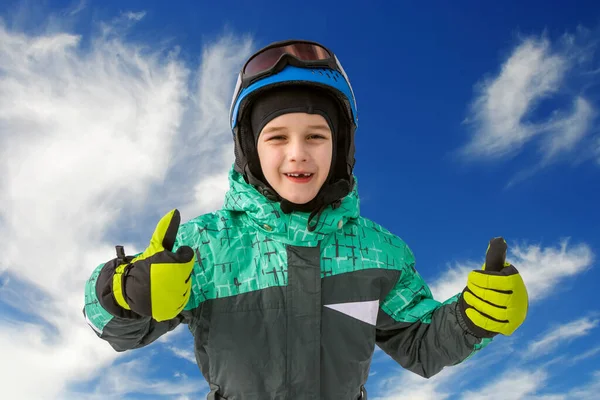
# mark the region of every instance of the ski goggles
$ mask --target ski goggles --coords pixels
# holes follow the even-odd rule
[[[331,51],[316,42],[295,41],[284,41],[274,43],[260,50],[251,57],[245,64],[241,71],[243,84],[242,86],[246,87],[256,80],[268,75],[278,72],[283,69],[286,65],[292,65],[298,67],[325,67],[339,71],[341,70],[339,63]]]

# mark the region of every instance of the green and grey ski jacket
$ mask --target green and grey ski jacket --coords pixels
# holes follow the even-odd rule
[[[283,214],[278,204],[265,198],[232,169],[224,207],[216,212],[203,215],[180,225],[175,246],[187,245],[194,249],[196,257],[192,279],[192,294],[183,312],[174,320],[158,322],[148,317],[115,315],[108,312],[99,299],[103,289],[97,282],[103,264],[97,267],[86,284],[84,315],[96,333],[118,352],[146,346],[181,323],[187,324],[195,340],[195,356],[200,369],[210,388],[207,399],[252,400],[283,399],[309,399],[342,400],[366,399],[365,385],[376,344],[403,367],[425,377],[430,377],[444,368],[461,362],[490,342],[469,334],[457,308],[458,294],[442,303],[433,299],[430,290],[416,270],[413,254],[403,241],[379,225],[359,215],[359,202],[356,189],[343,199],[340,207],[323,211],[316,231],[307,231],[307,213]]]

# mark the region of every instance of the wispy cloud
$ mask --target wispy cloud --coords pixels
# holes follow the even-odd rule
[[[595,258],[594,254],[589,246],[583,243],[575,245],[570,245],[568,240],[563,240],[560,246],[543,248],[539,245],[514,246],[514,249],[510,251],[511,255],[507,260],[518,267],[527,286],[530,301],[536,301],[547,297],[551,294],[558,292],[549,289],[555,288],[558,282],[585,272],[592,266]]]
[[[183,218],[195,216],[198,210],[219,206],[224,187],[184,200],[185,195],[212,184],[204,179],[225,174],[234,156],[227,124],[227,105],[235,80],[235,71],[251,47],[251,40],[230,35],[207,45],[198,71],[182,62],[172,48],[148,47],[123,40],[121,24],[116,30],[107,22],[99,34],[83,46],[83,37],[53,27],[52,33],[32,34],[11,30],[0,23],[0,171],[0,241],[2,285],[0,289],[0,300],[17,311],[0,319],[0,373],[3,377],[2,395],[8,398],[66,398],[69,383],[92,379],[112,368],[108,368],[119,356],[108,344],[97,338],[82,317],[84,283],[96,265],[113,257],[115,240],[120,240],[130,254],[142,247],[160,215],[173,207],[186,208]],[[155,393],[186,394],[176,382],[159,382],[157,387],[134,379],[126,390],[118,374],[108,374],[97,388],[99,397],[139,390],[146,394],[149,386]],[[143,13],[121,15],[114,23],[123,24],[123,17],[132,24],[143,17]],[[131,376],[134,364],[123,364],[124,372]],[[197,389],[197,382],[186,384],[190,391]]]
[[[597,346],[583,353],[578,355],[571,358],[571,363],[574,364],[581,361],[595,356],[599,354],[600,354],[600,346]]]
[[[574,34],[567,34],[553,42],[546,36],[524,38],[514,49],[495,75],[486,78],[477,84],[476,94],[465,122],[472,132],[472,139],[459,151],[463,157],[470,160],[494,160],[514,156],[523,150],[530,143],[537,143],[540,158],[537,164],[524,169],[510,181],[514,183],[531,175],[541,168],[566,156],[571,156],[591,142],[584,140],[591,132],[591,125],[597,114],[593,99],[588,97],[585,90],[596,77],[587,73],[586,66],[594,51],[595,43],[588,31],[581,28]],[[549,105],[552,101],[560,102],[560,106]],[[581,84],[584,74],[586,78]]]
[[[453,265],[449,265],[447,269],[435,280],[429,283],[430,288],[435,299],[439,301],[444,301],[455,295],[463,290],[467,283],[467,278],[470,271],[480,269],[483,262],[483,258],[481,262],[468,261],[458,262]]]
[[[522,119],[536,102],[558,91],[568,67],[568,60],[560,54],[552,54],[550,43],[547,39],[537,39],[531,38],[526,40],[515,49],[509,58],[503,65],[498,75],[481,83],[478,96],[472,106],[472,114],[468,121],[476,126],[473,139],[465,149],[467,154],[476,156],[499,157],[516,150],[540,131],[533,126],[523,123]]]
[[[572,340],[578,338],[588,335],[592,330],[598,326],[600,320],[587,318],[582,318],[571,322],[557,326],[552,326],[543,337],[530,343],[524,354],[524,357],[529,359],[539,357],[553,352],[555,348]]]
[[[542,366],[547,367],[555,364],[559,364],[565,366],[572,366],[584,360],[600,355],[600,346],[596,346],[578,354],[574,355],[569,354],[565,352],[565,353],[559,356],[553,358],[547,362],[546,361]]]
[[[376,400],[392,400],[409,399],[420,400],[453,399],[458,398],[464,389],[473,382],[479,382],[489,369],[495,367],[501,362],[511,358],[514,346],[514,338],[502,337],[502,343],[487,347],[485,352],[479,353],[472,359],[458,365],[446,368],[436,375],[428,379],[422,377],[399,367],[393,367],[394,373],[387,372],[382,374],[383,378],[377,381],[376,392],[372,397]]]
[[[87,4],[86,5],[86,0],[78,0],[80,1],[76,4],[73,4],[72,9],[67,11],[66,14],[70,16],[74,16],[79,13],[86,8]]]
[[[422,378],[398,367],[393,368],[396,372],[384,374],[384,378],[378,380],[373,398],[377,400],[413,399],[418,400],[450,399],[473,400],[502,400],[506,399],[517,400],[588,400],[595,399],[600,388],[600,372],[582,373],[583,377],[590,377],[587,381],[574,387],[572,386],[560,391],[552,390],[552,382],[563,377],[564,364],[556,362],[550,363],[537,363],[535,358],[525,360],[519,355],[527,351],[527,346],[522,343],[522,338],[506,337],[499,337],[483,351],[470,360],[444,370],[430,379]],[[545,340],[549,347],[549,353],[558,354],[558,347],[551,344],[557,339]],[[594,356],[599,350],[592,349],[580,355],[579,360]],[[583,319],[564,326],[574,325],[581,321],[585,325],[587,320]],[[573,365],[577,356],[568,361],[567,365]],[[577,336],[565,333],[562,338]],[[538,342],[551,337],[550,333]],[[561,356],[560,361],[568,358]],[[568,328],[565,332],[574,330]]]
[[[182,215],[196,216],[221,206],[228,186],[227,172],[234,160],[233,141],[228,117],[232,94],[234,90],[238,71],[244,60],[252,54],[254,44],[251,38],[226,35],[212,43],[203,51],[201,64],[193,80],[194,90],[190,99],[190,107],[193,111],[187,115],[186,121],[190,123],[190,129],[184,124],[178,141],[179,147],[173,163],[173,171],[181,176],[181,170],[187,170],[185,185],[189,190],[189,202],[182,206]]]
[[[134,394],[141,394],[171,398],[175,396],[185,396],[191,394],[197,394],[207,391],[207,383],[195,379],[190,379],[184,374],[176,374],[172,377],[167,377],[163,379],[150,378],[150,374],[154,371],[152,360],[145,358],[137,359],[119,363],[108,368],[102,373],[99,379],[92,389],[84,393],[72,392],[67,393],[65,397],[74,399],[79,398],[104,399],[109,398],[122,399]]]
[[[536,396],[539,390],[544,388],[549,375],[544,371],[540,370],[536,371],[518,370],[509,370],[496,380],[477,391],[466,391],[461,399],[468,400],[484,399],[489,400],[503,400],[507,399],[516,400],[524,399],[539,400],[562,400],[565,396]]]
[[[398,400],[403,399],[426,400],[432,400],[436,399],[443,400],[450,398],[452,392],[447,390],[446,385],[458,371],[455,367],[454,369],[444,370],[432,378],[426,379],[406,370],[398,370],[397,374],[380,380],[378,384],[379,396],[369,396],[377,400]]]
[[[134,21],[139,21],[143,19],[146,13],[142,11],[143,12],[128,12],[124,13],[124,17],[127,19]]]
[[[502,400],[506,399],[517,400],[590,400],[597,399],[600,391],[600,371],[593,372],[589,381],[578,387],[561,392],[549,393],[547,389],[547,385],[553,376],[543,369],[527,370],[529,369],[518,369],[516,370],[509,370],[503,374],[497,379],[477,390],[470,390],[465,392],[463,397],[459,397],[463,400],[477,400],[481,399],[490,400]]]
[[[600,375],[597,371],[589,375],[590,380],[578,386],[568,388],[558,392],[549,390],[553,381],[562,375],[563,364],[553,363],[537,363],[535,358],[524,360],[521,354],[526,352],[528,347],[522,343],[522,338],[506,337],[499,337],[483,351],[470,360],[444,370],[430,379],[425,379],[398,367],[393,367],[397,372],[384,374],[384,378],[377,380],[376,391],[372,397],[377,400],[413,399],[418,400],[451,399],[473,400],[477,399],[494,400],[561,400],[594,399],[600,386]],[[557,339],[545,340],[551,336],[551,332],[535,343],[546,340],[550,354],[558,354],[558,347],[551,344]],[[593,349],[581,354],[581,358],[591,357],[597,352]],[[585,325],[587,320],[582,319],[563,326],[575,325],[580,322]],[[565,333],[561,339],[576,336]],[[562,332],[573,331],[573,329],[566,329]],[[553,366],[561,369],[552,369]],[[561,331],[559,327],[554,329]]]
[[[172,351],[177,357],[182,358],[196,365],[197,362],[195,356],[193,349],[185,348],[185,349],[173,346],[169,346],[168,349]]]
[[[600,391],[600,370],[596,370],[592,375],[592,379],[585,385],[581,387],[573,389],[568,392],[568,400],[596,400]]]
[[[530,301],[536,301],[546,297],[556,292],[548,289],[555,287],[557,282],[584,272],[590,268],[594,260],[594,254],[587,244],[569,245],[569,240],[563,240],[559,246],[542,248],[541,245],[521,245],[509,243],[507,261],[511,262],[520,272],[527,287]],[[468,274],[472,269],[480,269],[485,259],[482,254],[482,259],[476,262],[472,261],[457,264],[449,269],[430,285],[435,298],[442,301],[459,292],[465,287]]]

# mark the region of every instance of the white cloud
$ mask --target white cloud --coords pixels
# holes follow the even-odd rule
[[[511,252],[512,258],[508,258],[519,270],[527,287],[530,301],[537,301],[556,293],[557,284],[565,279],[585,272],[593,265],[594,255],[588,245],[584,244],[573,245],[569,246],[568,240],[563,240],[559,247],[551,247],[543,248],[539,245],[515,246]]]
[[[566,278],[581,274],[591,267],[594,260],[594,255],[587,244],[569,245],[568,240],[563,240],[559,246],[543,248],[539,245],[514,245],[509,242],[507,261],[511,262],[520,272],[527,287],[530,301],[536,301],[555,293],[556,284]],[[438,279],[430,285],[435,298],[442,301],[462,291],[466,284],[468,273],[474,269],[480,269],[484,261],[484,253],[480,262],[474,262],[460,263],[449,269]]]
[[[561,152],[573,150],[581,140],[589,131],[590,125],[594,116],[595,112],[592,106],[587,100],[579,96],[574,101],[573,111],[569,115],[556,117],[545,126],[548,132],[547,140],[542,143],[544,156],[547,160],[551,159]]]
[[[183,222],[198,215],[215,210],[222,205],[228,185],[227,173],[234,160],[233,139],[228,121],[229,107],[238,71],[245,59],[250,56],[254,45],[250,38],[238,37],[227,35],[210,44],[203,52],[201,65],[191,79],[186,111],[173,144],[174,151],[170,161],[170,170],[164,182],[152,189],[156,196],[150,196],[141,215],[154,213],[165,204],[177,205],[181,212]]]
[[[600,346],[596,346],[576,355],[572,355],[565,352],[563,354],[553,358],[548,361],[543,363],[541,367],[546,368],[556,364],[564,366],[572,366],[582,361],[587,359],[592,358],[600,354]]]
[[[172,351],[177,357],[182,358],[196,365],[196,360],[195,355],[193,349],[185,348],[181,348],[173,346],[169,346],[168,349]]]
[[[80,0],[79,3],[75,4],[72,5],[72,9],[66,12],[67,15],[72,16],[73,16],[79,13],[85,9],[87,5],[86,2],[86,0]]]
[[[529,143],[535,141],[542,158],[537,166],[521,172],[511,180],[511,184],[530,176],[542,167],[556,161],[562,156],[574,156],[584,148],[585,138],[591,131],[591,124],[596,115],[595,106],[581,94],[570,94],[571,111],[559,108],[546,112],[542,107],[547,100],[563,99],[567,90],[576,92],[579,86],[584,93],[584,85],[569,85],[573,77],[579,78],[585,74],[583,67],[593,51],[593,46],[580,46],[577,39],[586,37],[584,29],[580,29],[575,35],[566,34],[558,41],[553,43],[546,37],[529,37],[521,42],[502,65],[498,74],[482,80],[477,86],[477,92],[465,121],[472,130],[472,139],[461,149],[461,154],[468,159],[481,159],[492,160],[516,155]],[[587,83],[596,77],[587,73]]]
[[[577,356],[569,362],[570,357],[562,356],[556,362],[539,364],[531,363],[524,365],[521,355],[523,338],[498,337],[484,350],[471,359],[452,367],[447,368],[428,380],[398,367],[392,368],[397,371],[373,383],[376,393],[370,393],[370,398],[377,400],[413,399],[418,400],[451,399],[474,400],[502,400],[506,399],[517,400],[587,400],[596,399],[600,386],[600,371],[592,372],[589,381],[579,385],[572,385],[563,391],[553,391],[548,388],[555,380],[563,378],[562,369],[553,371],[549,367],[557,364],[561,367],[575,364]],[[597,353],[596,348],[581,354],[580,359],[591,357]],[[550,352],[556,352],[557,346],[550,346]]]
[[[466,400],[502,400],[506,399],[517,400],[596,400],[600,391],[600,371],[593,372],[590,381],[578,387],[573,388],[561,393],[547,393],[546,384],[554,378],[546,371],[542,369],[529,370],[519,369],[506,371],[497,379],[475,391],[466,391],[461,399]]]
[[[124,13],[124,15],[125,18],[133,21],[138,21],[142,20],[145,16],[146,13],[144,12],[128,12]]]
[[[573,357],[570,360],[570,364],[574,364],[581,361],[595,356],[599,354],[600,354],[600,346],[597,346],[583,353]]]
[[[466,391],[461,398],[465,400],[477,400],[481,399],[490,400],[503,400],[507,399],[516,400],[524,399],[539,400],[563,400],[564,396],[536,396],[535,394],[545,386],[548,376],[546,372],[541,370],[536,371],[516,370],[510,370],[496,380],[477,391]]]
[[[446,385],[458,371],[457,367],[451,369],[445,370],[434,376],[428,379],[423,378],[418,375],[406,370],[399,370],[397,375],[382,379],[378,383],[378,390],[381,394],[377,396],[368,395],[375,400],[398,400],[403,399],[426,400],[432,400],[437,399],[442,400],[450,398],[452,392],[447,391]]]
[[[480,269],[483,262],[479,263],[469,261],[467,262],[457,263],[453,266],[449,266],[447,270],[438,278],[429,284],[431,290],[434,298],[439,301],[443,301],[463,291],[467,283],[467,279],[469,272],[476,269]]]
[[[568,392],[567,400],[597,400],[598,396],[600,392],[600,370],[596,370],[592,375],[592,378],[589,383],[580,387],[572,389]]]
[[[182,374],[175,374],[171,379],[156,379],[149,376],[156,368],[150,359],[142,358],[138,358],[133,360],[122,362],[106,369],[101,375],[93,390],[85,393],[71,392],[66,395],[68,398],[77,399],[75,398],[120,399],[125,398],[131,394],[143,394],[155,396],[167,396],[172,399],[175,395],[184,396],[190,394],[194,394],[198,395],[200,391],[207,391],[207,384],[194,378],[191,380],[186,376]]]
[[[600,321],[600,320],[593,320],[589,318],[583,318],[561,325],[551,327],[543,337],[530,343],[524,355],[527,358],[536,358],[551,353],[556,347],[569,341],[589,334],[591,330],[597,327]]]
[[[473,104],[469,121],[477,126],[472,142],[466,148],[468,153],[473,155],[498,157],[518,149],[533,136],[540,131],[533,126],[523,123],[522,119],[538,101],[558,91],[568,66],[568,61],[561,54],[553,54],[548,40],[527,39],[515,49],[508,60],[504,63],[498,76],[480,83],[480,92]]]
[[[462,391],[468,385],[472,382],[479,382],[486,377],[486,371],[496,367],[501,362],[511,358],[514,352],[515,339],[511,337],[502,337],[494,340],[494,342],[483,351],[472,358],[458,365],[446,368],[436,375],[428,379],[423,378],[418,375],[396,366],[392,369],[398,371],[394,374],[384,373],[385,378],[379,379],[376,384],[376,394],[369,393],[369,398],[376,400],[392,400],[411,399],[418,400],[455,399]]]
[[[81,37],[65,32],[31,35],[11,30],[0,24],[0,171],[0,242],[2,283],[0,300],[17,309],[21,316],[0,319],[0,373],[3,377],[2,395],[8,398],[65,398],[70,383],[89,380],[104,372],[119,356],[108,344],[95,336],[82,316],[84,282],[96,265],[113,257],[115,236],[136,243],[122,243],[131,254],[146,240],[158,217],[172,207],[182,205],[190,213],[220,205],[217,194],[210,192],[210,201],[195,205],[197,198],[183,199],[196,188],[208,187],[204,178],[221,175],[228,170],[233,154],[227,123],[227,104],[235,81],[235,71],[251,47],[251,41],[230,36],[205,48],[199,72],[194,77],[172,49],[149,48],[126,41],[109,25],[83,49]],[[114,394],[125,393],[117,373],[104,377],[97,390]],[[152,393],[185,394],[185,387],[196,390],[197,382],[184,387],[159,381]],[[144,391],[149,382],[134,380],[134,390]],[[144,15],[124,14],[133,23]],[[136,229],[144,233],[138,237],[130,232]]]
[[[195,127],[194,134],[184,136],[185,146],[180,146],[185,150],[178,155],[177,164],[195,165],[190,187],[194,191],[190,194],[191,202],[182,207],[182,215],[194,216],[213,210],[222,205],[225,193],[228,188],[227,174],[234,160],[233,141],[228,117],[231,99],[235,86],[238,71],[244,60],[252,54],[253,42],[248,38],[225,36],[203,52],[201,65],[196,76],[196,91],[192,99],[196,111],[190,119]]]

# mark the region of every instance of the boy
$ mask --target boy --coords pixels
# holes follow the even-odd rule
[[[349,80],[333,52],[316,42],[288,41],[270,44],[251,57],[241,70],[229,115],[235,141],[235,164],[230,173],[230,187],[222,210],[197,217],[181,225],[178,210],[173,210],[160,219],[147,250],[136,256],[127,256],[119,245],[116,258],[98,267],[87,283],[84,313],[93,329],[118,352],[146,346],[181,323],[186,323],[194,336],[196,360],[211,389],[207,399],[366,399],[365,385],[376,344],[403,367],[428,378],[444,368],[461,362],[488,344],[496,333],[509,335],[526,319],[528,293],[516,268],[504,262],[506,243],[501,239],[491,241],[483,271],[472,271],[464,291],[442,303],[433,299],[430,290],[414,268],[414,256],[402,240],[375,223],[360,216],[356,183],[354,179],[354,133],[357,125],[356,106]]]

